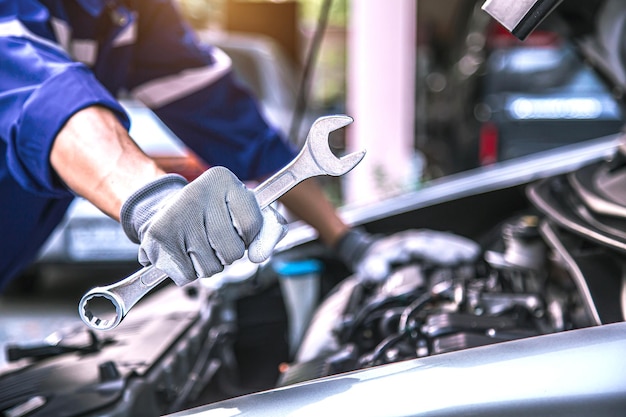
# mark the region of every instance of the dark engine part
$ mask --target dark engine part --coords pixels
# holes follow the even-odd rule
[[[231,345],[235,334],[235,325],[224,321],[220,318],[223,307],[217,300],[208,303],[199,294],[191,295],[174,287],[163,289],[146,299],[120,327],[107,333],[89,333],[83,325],[67,330],[58,339],[58,344],[42,344],[38,346],[12,346],[8,348],[9,358],[15,361],[15,369],[0,375],[0,413],[7,416],[51,417],[62,416],[116,416],[151,417],[173,412],[188,407],[217,376],[227,359],[224,355],[224,349]]]
[[[587,326],[589,322],[576,289],[540,233],[540,217],[531,213],[514,217],[498,229],[497,237],[486,246],[483,258],[474,264],[451,267],[438,267],[417,262],[399,267],[381,284],[363,283],[355,275],[338,286],[321,304],[293,362],[282,373],[279,386],[338,373],[409,359],[455,351],[484,345]]]

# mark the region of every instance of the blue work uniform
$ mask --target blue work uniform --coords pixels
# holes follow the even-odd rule
[[[208,164],[226,166],[242,180],[257,179],[278,170],[294,157],[296,151],[261,115],[253,97],[235,81],[230,68],[230,59],[220,50],[198,42],[193,31],[182,20],[175,6],[168,0],[0,0],[0,156],[0,288],[32,262],[39,249],[62,218],[74,196],[56,175],[49,162],[50,149],[57,133],[72,114],[87,106],[98,105],[111,109],[128,130],[130,120],[115,98],[121,93],[129,94],[149,106],[182,141]]]

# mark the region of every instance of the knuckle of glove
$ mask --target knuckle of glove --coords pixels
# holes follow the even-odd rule
[[[227,197],[227,204],[231,218],[231,228],[233,227],[246,245],[249,245],[262,229],[264,222],[264,218],[253,194],[247,189],[247,193],[242,194],[236,193],[230,193]],[[235,196],[232,194],[239,194]]]
[[[262,223],[260,211],[252,193],[240,182],[234,174],[224,167],[215,167],[206,171],[199,186],[203,208],[202,230],[204,230],[203,238],[207,241],[222,265],[228,265],[239,259],[244,255],[247,242],[245,233],[256,225],[250,225],[249,213],[250,207],[258,212],[257,225],[257,231]]]
[[[276,245],[286,234],[288,229],[284,217],[271,207],[266,207],[262,212],[264,222],[261,229],[249,246],[248,251],[248,258],[253,262],[260,263],[266,260],[271,256]]]
[[[226,204],[229,210],[229,213],[232,219],[232,225],[244,242],[247,247],[258,234],[263,226],[264,222],[264,218],[253,192],[244,187],[237,187],[229,191],[226,197]]]
[[[247,188],[234,174],[224,167],[214,167],[207,171],[206,183],[211,187],[211,191],[208,195],[208,201],[205,221],[206,225],[207,238],[220,261],[225,265],[230,264],[243,257],[245,251],[260,233],[264,223],[264,218],[253,192]]]

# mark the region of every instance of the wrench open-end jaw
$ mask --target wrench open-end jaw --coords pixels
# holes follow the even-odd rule
[[[323,175],[339,176],[348,172],[358,164],[364,157],[365,151],[355,152],[339,158],[333,154],[329,144],[329,137],[330,133],[352,123],[353,119],[345,115],[334,115],[318,118],[312,125],[304,145],[299,153],[289,164],[258,186],[254,191],[259,205],[263,208],[270,204],[303,180],[313,177]]]
[[[353,119],[344,115],[334,115],[319,118],[313,124],[301,151],[289,164],[254,189],[254,193],[261,208],[267,207],[296,185],[306,179],[321,175],[341,176],[354,168],[364,157],[365,151],[355,152],[339,158],[332,153],[329,144],[329,133],[352,123]],[[117,327],[128,312],[140,299],[168,277],[165,273],[152,266],[147,266],[124,279],[108,286],[93,288],[84,295],[79,303],[79,315],[85,324],[96,330],[109,330]]]
[[[339,158],[336,157],[332,152],[329,145],[329,134],[334,131],[346,126],[354,121],[351,117],[343,115],[320,117],[313,125],[307,138],[306,145],[308,152],[312,157],[320,170],[318,175],[324,175],[339,176],[348,172],[358,164],[365,155],[365,151],[355,152]]]

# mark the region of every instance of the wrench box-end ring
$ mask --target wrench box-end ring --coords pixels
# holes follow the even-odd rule
[[[79,304],[79,314],[83,322],[87,324],[92,328],[98,330],[109,330],[117,327],[126,314],[122,310],[123,301],[111,293],[101,291],[95,292],[91,291],[83,296]]]

